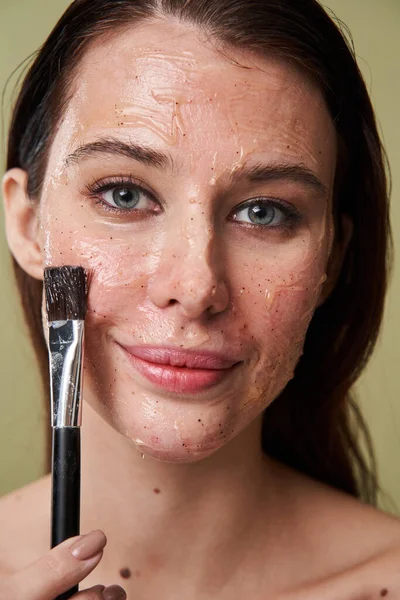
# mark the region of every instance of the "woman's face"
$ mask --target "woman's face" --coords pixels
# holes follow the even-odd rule
[[[336,154],[335,130],[319,90],[293,67],[276,59],[263,59],[231,49],[219,54],[193,27],[171,21],[157,21],[127,30],[92,47],[81,63],[68,105],[52,146],[40,207],[41,238],[46,266],[81,265],[92,272],[86,330],[85,398],[112,427],[134,441],[143,453],[171,461],[192,461],[211,455],[251,423],[277,396],[292,377],[302,350],[306,331],[322,290],[333,235],[331,206]]]

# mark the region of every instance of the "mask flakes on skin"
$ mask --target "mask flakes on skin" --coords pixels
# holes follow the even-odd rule
[[[116,109],[116,118],[121,121],[121,125],[132,127],[144,127],[152,131],[156,134],[168,145],[176,145],[178,138],[178,132],[182,137],[185,131],[182,113],[182,104],[191,102],[181,98],[179,102],[172,96],[172,92],[166,90],[161,93],[153,92],[152,96],[155,102],[153,107],[136,105],[132,105]]]
[[[191,103],[196,94],[196,62],[191,54],[187,52],[182,55],[172,53],[154,52],[150,50],[138,49],[136,60],[138,65],[152,73],[149,79],[144,75],[136,75],[133,79],[125,78],[124,87],[121,91],[123,102],[115,105],[115,114],[118,124],[131,129],[143,127],[155,133],[162,141],[171,146],[176,145],[179,135],[183,138],[185,134],[184,119],[182,110],[185,105]],[[181,92],[177,95],[177,89],[170,87],[170,77],[173,72],[183,79]],[[136,90],[138,86],[146,89],[146,96],[137,98]],[[154,86],[154,78],[157,78],[158,87]],[[132,104],[132,98],[136,98],[136,102]],[[107,124],[112,127],[112,122]]]
[[[65,166],[63,158],[77,146],[80,136],[84,130],[84,126],[80,121],[76,110],[73,106],[69,106],[61,121],[60,127],[63,131],[63,138],[56,137],[52,147],[52,154],[57,155],[57,160],[48,166],[42,192],[42,198],[48,198],[53,192],[53,190],[67,184],[68,180],[65,173]],[[62,253],[53,242],[52,233],[58,224],[58,233],[64,234],[65,223],[53,212],[47,210],[45,202],[41,202],[40,207],[40,227],[44,243],[44,267],[60,266],[67,264],[63,258]],[[81,82],[80,88],[76,91],[76,97],[81,103],[85,102],[86,97],[85,88],[85,83]]]
[[[275,399],[290,380],[303,349],[306,332],[320,295],[333,238],[330,202],[294,181],[230,181],[248,165],[284,163],[300,164],[315,172],[331,192],[335,169],[336,143],[334,128],[318,90],[290,66],[272,59],[259,60],[258,68],[242,69],[218,54],[183,25],[155,22],[119,34],[111,43],[104,40],[88,52],[80,68],[73,95],[52,147],[41,206],[41,218],[46,265],[79,264],[93,272],[86,327],[86,363],[85,398],[113,428],[134,442],[142,452],[171,462],[198,460],[216,451],[248,426]],[[121,347],[138,344],[167,345],[189,349],[199,348],[231,355],[238,364],[220,384],[190,397],[168,393],[138,376]],[[65,166],[66,157],[78,147],[103,137],[141,144],[170,155],[174,169],[150,167],[123,156],[99,155]],[[259,199],[277,200],[296,208],[301,218],[288,228],[252,226],[237,217],[243,203]],[[123,186],[139,185],[152,196],[140,195],[144,208],[118,214],[102,207],[106,193],[110,201],[110,191],[90,195],[84,191],[95,182],[119,181],[129,179]],[[284,215],[276,204],[275,217]],[[162,210],[151,212],[157,202]],[[179,46],[182,58],[174,53]]]

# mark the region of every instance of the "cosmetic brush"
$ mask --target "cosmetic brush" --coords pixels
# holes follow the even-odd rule
[[[84,321],[86,313],[88,285],[86,273],[82,267],[64,266],[56,268],[46,268],[44,274],[44,282],[48,327],[48,347],[49,351],[52,433],[52,505],[51,528],[51,548],[55,547],[70,537],[79,536],[80,526],[81,443],[80,432],[82,417],[82,405],[81,401],[83,366],[84,338]],[[66,600],[78,592],[79,586],[75,587],[59,596],[56,600]]]

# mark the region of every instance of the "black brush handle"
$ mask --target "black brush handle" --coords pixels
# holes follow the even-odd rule
[[[81,474],[81,444],[79,427],[67,427],[63,428],[53,428],[52,459],[52,518],[51,547],[53,548],[69,538],[80,535],[80,496]],[[58,596],[56,600],[66,600],[78,592],[79,585]]]

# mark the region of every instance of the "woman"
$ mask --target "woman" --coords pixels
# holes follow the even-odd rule
[[[123,583],[129,598],[332,599],[395,597],[400,594],[400,529],[398,520],[375,509],[377,485],[361,454],[351,416],[369,439],[349,392],[372,350],[382,317],[389,231],[387,194],[383,155],[370,101],[353,56],[341,33],[316,1],[195,0],[78,0],[69,7],[38,55],[23,84],[10,128],[7,172],[3,182],[7,234],[21,294],[46,386],[46,352],[42,325],[41,302],[43,267],[79,263],[93,273],[86,326],[85,403],[83,422],[82,531],[98,530],[83,539],[69,540],[48,554],[50,476],[2,500],[1,598],[51,599],[80,581],[80,598],[126,597],[118,585]],[[70,551],[80,545],[80,560]]]

